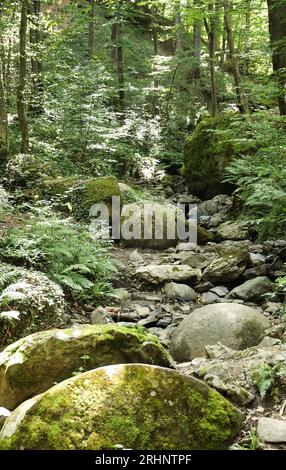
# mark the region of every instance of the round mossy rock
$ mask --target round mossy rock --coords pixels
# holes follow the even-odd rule
[[[202,120],[197,126],[192,134],[187,138],[184,151],[184,171],[186,180],[191,193],[205,199],[210,198],[221,193],[228,193],[233,191],[233,186],[228,183],[223,183],[225,176],[225,170],[228,164],[246,150],[251,148],[251,141],[246,139],[240,141],[240,147],[235,145],[234,131],[237,121],[245,119],[236,113],[223,113],[215,117]]]
[[[156,366],[137,364],[105,367],[90,371],[60,383],[43,394],[33,398],[22,404],[8,417],[0,434],[0,449],[59,450],[106,450],[121,446],[126,449],[157,450],[224,449],[230,444],[241,427],[242,413],[218,393],[202,382],[194,378],[182,375],[176,371]]]
[[[0,355],[0,406],[12,410],[26,399],[50,389],[54,384],[73,376],[77,372],[84,371],[107,365],[136,362],[154,364],[166,367],[172,367],[172,359],[156,337],[140,326],[102,325],[85,325],[67,329],[55,329],[34,334],[20,340],[6,348]]]
[[[205,306],[195,310],[184,319],[179,325],[172,336],[170,348],[171,354],[177,362],[186,362],[198,357],[206,357],[205,347],[209,345],[213,345],[219,342],[226,346],[236,350],[242,350],[252,346],[256,346],[260,342],[263,332],[270,327],[269,321],[265,316],[254,309],[240,304],[232,303],[219,303]]]
[[[117,179],[113,176],[104,177],[91,179],[82,182],[77,186],[75,186],[71,194],[71,203],[74,216],[79,219],[85,219],[89,217],[89,212],[92,207],[93,206],[100,203],[104,203],[107,207],[110,216],[111,215],[112,205],[112,197],[121,197],[121,191]]]
[[[193,242],[198,241],[199,244],[204,244],[212,240],[212,234],[202,227],[199,226],[192,221],[187,221],[181,209],[172,205],[165,205],[149,201],[142,201],[136,203],[124,205],[122,209],[121,218],[121,239],[125,246],[163,250],[177,245],[178,241],[187,240],[190,236]]]

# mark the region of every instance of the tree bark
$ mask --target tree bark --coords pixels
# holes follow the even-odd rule
[[[158,93],[159,89],[159,83],[158,79],[155,74],[153,87],[154,87],[153,98],[152,108],[153,116],[158,116],[159,114],[159,97]],[[157,25],[153,23],[152,32],[153,41],[154,49],[154,60],[156,61],[158,54],[158,34]],[[155,68],[155,73],[157,72],[156,67]]]
[[[21,153],[28,153],[29,147],[29,134],[27,114],[27,106],[25,93],[27,84],[27,38],[28,16],[28,8],[29,0],[21,0],[21,9],[20,32],[20,59],[19,80],[17,94],[17,100],[18,116],[20,128],[21,136]]]
[[[5,90],[3,76],[2,65],[2,61],[0,57],[0,154],[2,149],[7,150],[8,150],[9,145],[8,130],[7,107]]]
[[[179,2],[175,7],[175,16],[176,36],[176,51],[182,50],[183,48],[182,28],[182,18],[181,7],[181,3],[179,0]]]
[[[9,145],[8,121],[7,114],[6,89],[5,91],[4,75],[5,76],[2,65],[3,65],[3,58],[4,52],[3,38],[0,32],[0,44],[1,48],[0,63],[0,157],[2,153],[5,154],[8,149]],[[2,6],[0,3],[0,30],[1,32],[2,12]]]
[[[235,49],[233,36],[232,21],[229,4],[225,1],[225,8],[224,13],[225,25],[227,33],[227,39],[228,45],[231,61],[233,74],[235,85],[237,100],[237,104],[239,108],[242,113],[249,113],[250,111],[247,98],[241,86],[241,80],[240,73],[237,60],[236,59]]]
[[[201,35],[202,23],[200,19],[196,19],[194,20],[193,31],[193,49],[194,65],[192,74],[193,78],[198,79],[199,79],[201,74],[200,70],[201,66]],[[200,6],[200,1],[202,0],[195,0],[194,2],[194,6]]]
[[[210,18],[209,23],[205,17],[204,21],[205,27],[208,37],[209,61],[210,67],[211,89],[211,98],[212,96],[211,105],[211,112],[212,116],[216,116],[218,111],[217,92],[216,76],[215,63],[216,41],[216,31],[215,12],[213,11]]]
[[[90,60],[92,59],[94,52],[94,26],[95,6],[95,0],[89,0],[89,15],[88,34],[88,55]]]
[[[40,26],[41,0],[32,0],[30,7],[30,19],[32,26],[30,29],[30,42],[32,50],[31,67],[31,74],[33,93],[33,98],[31,101],[29,108],[33,113],[37,114],[41,114],[43,111],[43,95],[44,89],[42,73],[43,73],[43,67],[40,48],[41,46],[42,36]]]
[[[268,0],[269,29],[270,35],[270,41],[272,52],[273,69],[277,78],[280,89],[278,99],[279,110],[281,115],[286,115],[286,2],[279,0]]]

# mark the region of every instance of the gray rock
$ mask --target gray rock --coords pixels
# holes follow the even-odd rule
[[[164,291],[168,299],[174,299],[182,301],[194,301],[197,299],[197,295],[195,291],[189,286],[188,285],[171,282],[171,283],[166,284],[164,287]]]
[[[246,268],[248,264],[249,260],[249,253],[247,249],[233,246],[222,246],[218,247],[214,247],[214,253],[217,249],[217,253],[215,259],[212,260],[203,273],[202,281],[208,281],[218,283],[224,282],[228,283],[238,279]]]
[[[181,251],[196,251],[197,249],[197,245],[196,243],[188,242],[183,242],[178,244],[176,249],[180,252]]]
[[[275,346],[281,343],[281,341],[279,339],[266,336],[267,337],[264,337],[262,341],[259,343],[258,347],[261,348],[268,348],[274,346]]]
[[[255,265],[260,265],[265,263],[266,262],[265,258],[266,257],[259,253],[250,253],[250,259],[252,264]]]
[[[139,250],[135,250],[129,255],[129,259],[131,262],[132,263],[136,265],[144,264],[144,259],[140,254],[138,251]]]
[[[210,291],[202,294],[202,298],[205,304],[210,304],[221,301],[220,300],[220,297],[216,294]]]
[[[243,273],[241,277],[242,279],[247,280],[254,279],[252,278],[263,276],[267,276],[268,274],[268,268],[267,264],[261,264],[250,268],[246,269]]]
[[[241,285],[235,288],[229,293],[229,297],[234,298],[239,298],[245,301],[256,301],[261,303],[265,301],[264,295],[272,292],[274,288],[272,283],[269,278],[265,277],[256,277],[256,278],[249,280],[245,282]]]
[[[266,442],[273,443],[282,443],[286,442],[286,421],[270,418],[263,417],[259,419],[258,424],[257,431],[258,437],[262,440]]]
[[[233,349],[242,350],[258,344],[264,331],[269,327],[270,323],[264,316],[252,308],[234,303],[218,303],[197,309],[185,318],[180,324],[176,330],[172,338],[170,350],[172,355],[177,362],[184,362],[189,361],[196,357],[206,357],[206,352],[205,347],[220,342],[224,345]]]
[[[187,265],[169,265],[150,265],[138,268],[135,273],[139,277],[145,281],[152,284],[156,284],[171,281],[196,281],[200,280],[201,276],[201,270],[196,270]]]
[[[182,257],[182,261],[185,265],[186,264],[195,269],[197,268],[202,269],[206,267],[209,263],[209,257],[206,256],[206,255],[198,253],[191,253],[193,254],[186,255]]]
[[[228,293],[229,291],[227,287],[223,286],[216,286],[218,287],[213,287],[210,291],[220,297],[225,297]]]
[[[93,311],[90,316],[90,320],[92,325],[97,325],[95,324],[101,325],[105,324],[114,323],[112,318],[109,314],[104,308],[100,307],[99,307]]]
[[[220,225],[217,234],[218,237],[223,240],[244,240],[248,238],[248,228],[245,224],[241,224],[236,222],[229,222],[229,221]]]

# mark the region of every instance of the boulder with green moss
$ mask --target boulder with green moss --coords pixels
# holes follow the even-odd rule
[[[142,201],[135,203],[123,206],[121,216],[121,236],[123,243],[127,246],[154,249],[166,249],[176,246],[179,240],[186,240],[190,234],[194,241],[198,240],[198,243],[203,244],[212,240],[212,234],[200,226],[196,226],[192,221],[187,222],[181,210],[177,207],[169,204],[165,205],[149,201]],[[181,233],[179,227],[181,227]]]
[[[52,178],[43,180],[38,188],[35,189],[35,193],[43,197],[49,198],[53,197],[62,196],[72,190],[74,186],[79,184],[84,180],[82,177],[74,175],[74,176]]]
[[[126,449],[141,450],[192,450],[225,449],[233,440],[240,429],[243,417],[242,413],[227,400],[204,383],[194,378],[182,375],[176,371],[155,366],[138,364],[108,366],[90,371],[56,385],[48,391],[23,403],[8,417],[0,434],[0,449],[59,450],[106,450],[121,446]]]
[[[60,382],[78,372],[112,364],[140,362],[161,365],[169,368],[172,364],[172,359],[160,344],[158,339],[142,327],[138,326],[102,325],[84,325],[69,329],[45,331],[28,336],[7,347],[0,355],[0,405],[11,410],[28,398],[45,391],[52,387],[56,382]]]
[[[235,113],[224,113],[212,118],[206,118],[199,123],[193,133],[186,140],[184,161],[185,169],[185,175],[190,192],[204,199],[211,197],[217,194],[230,192],[234,188],[228,184],[223,182],[225,175],[225,170],[227,166],[232,160],[251,148],[251,139],[247,140],[247,134],[243,140],[240,135],[236,135],[236,128],[237,121],[245,118]],[[239,141],[239,145],[235,145],[235,141]]]
[[[71,196],[71,203],[74,215],[79,219],[84,219],[88,218],[91,207],[96,204],[103,203],[107,206],[110,215],[111,214],[112,204],[112,196],[120,197],[121,195],[120,187],[116,178],[112,176],[96,178],[84,181],[74,187]]]

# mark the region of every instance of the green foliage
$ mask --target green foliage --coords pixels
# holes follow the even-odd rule
[[[244,203],[244,216],[255,220],[260,239],[284,237],[286,229],[286,146],[285,120],[265,113],[258,113],[252,117],[238,122],[237,133],[250,143],[258,148],[257,152],[241,151],[241,158],[235,159],[229,166],[226,172],[226,180],[238,186],[236,192]]]
[[[252,379],[259,392],[261,397],[264,399],[275,387],[280,385],[285,386],[286,380],[286,366],[283,362],[273,365],[266,363],[262,363],[257,371],[253,375]]]
[[[29,219],[25,226],[9,229],[0,242],[0,256],[6,261],[32,269],[36,269],[44,272],[55,282],[62,286],[66,292],[80,299],[94,301],[107,294],[110,288],[108,278],[113,268],[107,256],[108,243],[103,240],[94,241],[90,237],[86,228],[73,223],[69,220],[61,220],[52,214],[46,214]]]

